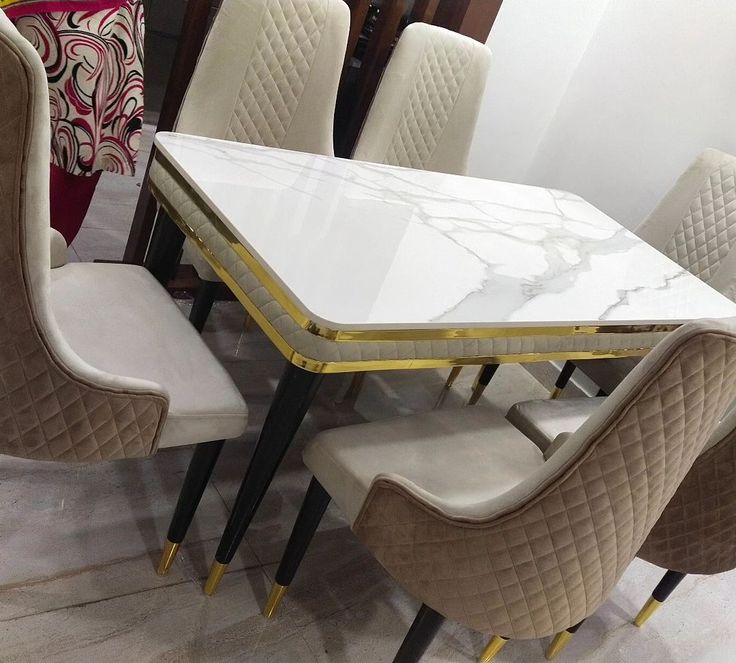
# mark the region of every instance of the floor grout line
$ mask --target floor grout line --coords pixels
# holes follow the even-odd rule
[[[184,578],[183,580],[155,587],[151,587],[130,592],[126,592],[107,597],[74,603],[49,609],[9,618],[10,619],[0,619],[0,624],[7,624],[30,617],[35,617],[43,615],[112,601],[117,599],[146,594],[171,588],[179,587],[188,584],[194,584],[195,580],[191,578]],[[237,570],[228,571],[228,575],[235,575],[243,573],[251,572],[258,569],[262,571],[261,567],[245,567]],[[196,580],[203,580],[206,576],[202,576]],[[199,583],[200,589],[203,583]],[[202,594],[205,599],[209,598]]]

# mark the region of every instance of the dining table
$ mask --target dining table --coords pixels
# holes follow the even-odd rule
[[[173,133],[157,133],[149,185],[168,217],[156,240],[165,243],[177,232],[193,240],[208,262],[287,361],[218,548],[205,589],[212,594],[233,557],[325,374],[645,355],[671,330],[693,319],[736,317],[736,305],[575,193],[547,188],[390,166]]]

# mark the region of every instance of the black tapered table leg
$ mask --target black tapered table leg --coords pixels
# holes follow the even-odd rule
[[[311,481],[279,566],[275,576],[276,582],[283,586],[288,586],[291,582],[305,553],[328,506],[331,498],[314,476]]]
[[[418,663],[441,627],[444,620],[443,616],[423,603],[401,645],[392,663]]]
[[[275,576],[275,581],[263,613],[266,618],[272,617],[285,593],[291,583],[331,499],[317,479],[313,477],[309,486]]]
[[[184,539],[224,444],[224,440],[200,443],[196,446],[185,477],[168,531],[167,538],[157,571],[159,575],[165,575],[169,570],[181,543]]]
[[[266,491],[321,383],[323,375],[309,372],[289,363],[281,378],[273,401],[260,434],[258,442],[242,483],[218,548],[205,588],[206,593],[213,594],[227,566],[233,558]]]
[[[154,229],[152,233],[150,245],[145,258],[144,265],[165,288],[173,276],[177,266],[184,240],[184,234],[161,207],[156,217]]]

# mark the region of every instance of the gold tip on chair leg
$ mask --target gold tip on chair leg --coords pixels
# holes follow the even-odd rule
[[[558,399],[562,392],[562,388],[555,386],[552,390],[550,394],[550,399],[554,400]]]
[[[545,652],[545,656],[547,660],[552,660],[568,645],[574,634],[566,630],[558,633],[554,638]]]
[[[179,543],[173,543],[167,539],[161,556],[157,570],[157,574],[164,577],[169,571],[174,561],[180,545]]]
[[[663,603],[652,597],[650,597],[638,614],[634,620],[634,624],[640,628]]]
[[[508,641],[508,639],[501,636],[493,636],[492,638],[482,653],[479,659],[479,663],[487,663],[493,659],[501,651]]]
[[[284,586],[277,583],[274,583],[267,602],[263,610],[263,616],[270,619],[275,613],[287,590],[287,586]]]
[[[210,572],[204,587],[204,593],[211,596],[217,588],[226,570],[227,566],[226,564],[222,564],[216,561],[213,561]]]

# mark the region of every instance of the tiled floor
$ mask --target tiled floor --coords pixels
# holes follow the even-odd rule
[[[390,662],[417,609],[416,601],[399,589],[355,540],[337,512],[330,509],[276,620],[266,621],[259,613],[309,478],[300,461],[300,447],[318,429],[430,409],[445,378],[441,371],[371,373],[356,407],[334,404],[348,382],[346,377],[328,377],[219,591],[212,597],[203,596],[201,586],[284,362],[258,331],[242,332],[243,315],[237,303],[218,304],[203,335],[241,387],[253,413],[245,439],[228,442],[183,549],[168,577],[159,579],[154,570],[190,453],[188,449],[164,451],[151,459],[75,467],[0,458],[0,662],[5,663],[73,663],[380,662]],[[640,631],[628,623],[657,581],[662,571],[636,560],[602,609],[585,624],[559,661],[634,662],[702,661],[727,663],[736,660],[734,573],[710,578],[688,578],[661,611]],[[70,259],[120,258],[137,192],[136,181],[105,176],[83,231],[70,252]],[[515,400],[546,395],[546,389],[520,366],[502,366],[480,406],[504,410]],[[427,662],[473,662],[484,645],[484,636],[447,623],[426,657]],[[498,661],[542,661],[546,641],[510,642]],[[473,371],[465,370],[444,405],[459,408],[468,394]]]

